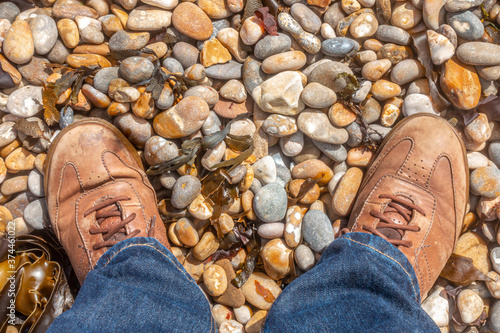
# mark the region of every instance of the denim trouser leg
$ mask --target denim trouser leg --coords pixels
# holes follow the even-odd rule
[[[114,332],[120,333],[133,332],[216,332],[215,322],[212,318],[209,304],[203,293],[182,266],[168,250],[154,238],[133,238],[121,242],[109,249],[99,260],[95,268],[87,276],[72,308],[57,318],[47,332],[71,333]]]
[[[316,266],[286,287],[271,308],[264,326],[264,332],[334,332],[351,333],[356,332],[407,333],[424,333],[439,332],[438,328],[429,316],[421,309],[418,282],[412,266],[404,255],[396,248],[382,238],[365,233],[349,233],[333,242],[324,253]]]
[[[278,298],[270,310],[263,332],[336,332],[349,333],[353,332],[388,333],[440,332],[438,328],[420,307],[419,287],[413,268],[402,253],[383,239],[369,234],[359,233],[350,233],[333,242],[322,256],[317,266],[290,284]],[[215,324],[211,316],[209,305],[204,295],[174,256],[154,238],[134,238],[116,244],[102,256],[94,270],[89,273],[72,308],[56,319],[48,332],[215,332]]]

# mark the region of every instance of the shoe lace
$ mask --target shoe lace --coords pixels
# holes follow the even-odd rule
[[[396,246],[410,247],[412,246],[412,242],[408,240],[402,240],[402,236],[405,231],[416,232],[420,231],[420,227],[412,225],[395,223],[387,213],[398,213],[408,223],[410,222],[415,212],[418,212],[424,216],[426,216],[424,210],[407,199],[400,196],[385,194],[383,194],[378,197],[384,199],[391,199],[383,212],[373,210],[369,211],[370,215],[380,220],[376,228],[368,225],[363,225],[362,229],[377,236],[381,237]],[[341,232],[342,235],[351,231],[347,228],[343,228]]]
[[[92,227],[88,230],[90,234],[102,234],[103,241],[94,244],[93,249],[95,251],[104,248],[113,246],[120,241],[115,240],[110,240],[111,237],[116,234],[129,223],[135,219],[136,215],[137,214],[133,213],[112,227],[101,227],[101,225],[107,218],[114,217],[120,217],[121,213],[119,205],[115,204],[121,201],[127,201],[132,199],[126,196],[118,196],[113,198],[110,198],[90,208],[84,213],[84,217],[96,212],[95,218],[100,227]],[[140,233],[140,229],[136,229],[127,235],[122,231],[120,232],[126,236],[122,240],[128,239],[136,236]],[[153,216],[149,230],[148,237],[153,237],[156,216]]]

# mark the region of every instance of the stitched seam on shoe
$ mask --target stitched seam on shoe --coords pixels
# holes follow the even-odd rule
[[[385,157],[388,154],[399,144],[404,141],[408,139],[410,140],[412,144],[411,146],[410,153],[405,160],[402,165],[404,165],[407,161],[409,157],[409,156],[413,150],[414,146],[414,142],[412,138],[407,136],[402,138],[398,141],[393,144],[383,155],[381,155],[376,163],[371,165],[370,169],[373,170],[368,174],[367,174],[364,182],[363,182],[361,187],[364,187],[369,181],[375,172],[378,166],[382,161]]]
[[[59,209],[60,209],[59,195],[62,187],[62,180],[64,172],[67,166],[69,165],[73,166],[74,169],[81,188],[83,188],[83,186],[78,169],[74,163],[70,162],[66,162],[62,167],[59,176],[59,185],[56,194],[57,194],[56,199],[56,205],[55,224],[53,229],[54,229],[59,240],[60,240],[60,234],[58,226]]]
[[[377,252],[378,253],[383,255],[392,260],[400,266],[400,267],[406,274],[409,278],[415,297],[415,298],[418,303],[418,296],[413,282],[411,276],[407,270],[395,259],[387,254],[382,252],[379,250],[371,246],[358,241],[354,240],[350,238],[341,238],[338,240],[347,240],[369,248]]]

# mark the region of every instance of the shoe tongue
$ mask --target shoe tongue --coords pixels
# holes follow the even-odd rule
[[[389,207],[384,211],[384,215],[390,219],[392,223],[404,225],[407,225],[408,223],[404,217],[398,211],[391,207]],[[377,228],[377,231],[381,232],[383,235],[390,239],[392,239],[401,240],[403,236],[404,231],[402,230],[396,230],[392,228]]]

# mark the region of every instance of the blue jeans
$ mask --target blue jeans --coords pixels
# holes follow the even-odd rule
[[[421,309],[418,282],[412,267],[404,255],[396,248],[381,238],[365,233],[349,233],[334,241],[323,254],[315,267],[288,285],[277,299],[270,310],[263,328],[263,332],[343,332],[424,333],[439,332],[438,328],[427,314]],[[86,278],[73,307],[55,320],[48,332],[214,332],[218,329],[211,315],[209,304],[203,293],[177,260],[166,248],[153,238],[134,238],[118,243],[106,252]]]

